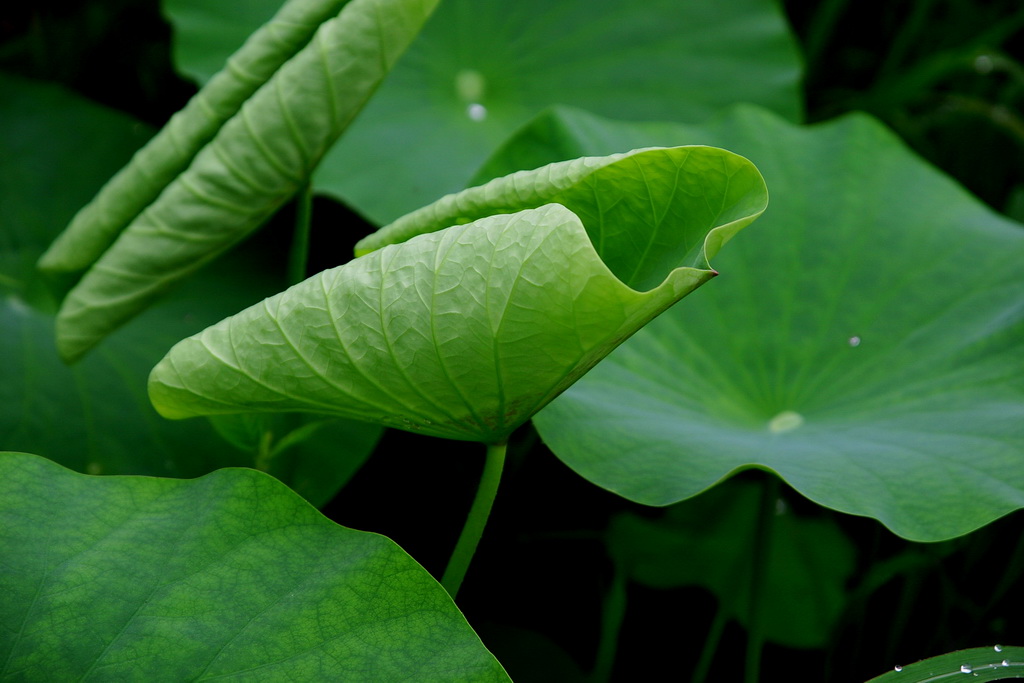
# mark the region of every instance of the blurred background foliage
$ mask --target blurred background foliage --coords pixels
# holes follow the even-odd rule
[[[587,483],[552,456],[529,427],[516,436],[492,522],[459,601],[470,622],[518,681],[646,680],[676,669],[684,680],[740,680],[746,639],[741,596],[716,571],[742,575],[754,560],[752,538],[761,509],[751,487],[765,489],[766,474],[748,471],[708,494],[664,510],[637,506]],[[787,1],[781,5],[803,54],[804,121],[812,123],[863,110],[881,119],[920,154],[1002,214],[1024,222],[1024,6],[1017,0],[895,0],[884,5],[843,0]],[[1024,644],[1024,514],[1014,513],[970,535],[942,543],[920,544],[900,540],[875,521],[832,513],[782,486],[779,505],[792,515],[777,594],[799,589],[784,585],[787,576],[821,580],[828,612],[767,619],[762,672],[788,672],[797,680],[863,681],[898,664],[952,650],[995,643]],[[195,92],[197,85],[176,73],[172,60],[172,31],[157,0],[46,0],[12,5],[0,14],[0,72],[63,86],[83,97],[157,128]],[[474,444],[443,443],[444,457],[424,457],[439,445],[412,435],[388,432],[349,484],[324,507],[324,513],[343,525],[388,534],[435,575],[442,569],[469,504],[479,471],[479,455]],[[352,243],[375,228],[336,200],[316,198],[310,271],[336,265],[349,257]],[[224,423],[187,438],[236,452],[224,464],[244,464],[253,425]],[[263,264],[288,248],[290,216],[284,215],[246,245],[246,259]],[[677,548],[699,554],[708,568],[697,577],[666,571],[657,555]],[[270,264],[240,276],[254,293],[278,289],[282,271]],[[734,501],[727,514],[707,525],[712,496]],[[329,439],[307,456],[314,463],[333,447]],[[46,454],[47,446],[21,442],[16,447]],[[371,433],[360,448],[368,452],[377,437]],[[9,448],[12,434],[0,434],[0,447]],[[359,462],[336,477],[339,487]],[[329,497],[321,485],[313,497],[323,502]],[[89,462],[67,464],[88,471]],[[288,425],[285,435],[306,427]]]

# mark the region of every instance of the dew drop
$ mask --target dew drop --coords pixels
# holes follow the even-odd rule
[[[972,668],[965,664],[960,666],[960,671],[963,673],[968,673],[966,674],[972,673]]]
[[[995,652],[1002,652],[1003,648],[1001,645],[997,644],[994,647]]]
[[[899,672],[903,670],[903,666],[901,665],[896,665],[893,669],[897,672]]]
[[[464,102],[478,102],[484,97],[487,87],[486,79],[480,72],[470,69],[465,69],[458,72],[455,79],[455,88],[457,96]]]
[[[858,336],[851,336],[848,341],[849,346],[854,347],[858,347],[861,343],[861,338]]]
[[[990,55],[983,54],[977,56],[974,61],[974,69],[980,74],[987,74],[992,72],[995,66],[994,61]]]
[[[788,510],[788,506],[785,500],[778,498],[775,502],[775,514],[779,516],[786,514]]]
[[[792,411],[783,411],[778,414],[769,421],[768,426],[769,431],[773,433],[779,433],[791,431],[801,426],[805,420],[799,413]]]
[[[470,103],[467,108],[467,116],[474,121],[484,121],[487,117],[487,109],[482,104],[476,103]]]
[[[1001,665],[1004,667],[1009,667],[1010,665],[1010,663],[1008,659],[1004,659],[1003,661],[1002,659]]]

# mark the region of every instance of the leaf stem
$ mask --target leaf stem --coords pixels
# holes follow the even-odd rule
[[[311,224],[312,202],[312,192],[311,185],[307,182],[300,189],[296,196],[297,203],[295,221],[295,230],[289,258],[288,273],[288,282],[289,286],[300,283],[306,279]]]
[[[488,519],[498,488],[505,459],[507,443],[488,444],[486,459],[479,486],[466,521],[441,581],[442,586],[455,598],[477,547]]]
[[[691,683],[704,683],[710,670],[728,619],[727,611],[721,603],[716,610],[714,618],[708,630],[700,657],[692,675]]]
[[[613,576],[612,582],[604,601],[602,616],[601,633],[594,669],[590,679],[592,683],[607,683],[611,679],[617,652],[618,642],[627,607],[626,572],[620,563],[616,563]]]
[[[774,475],[769,474],[762,493],[762,498],[755,535],[753,564],[750,589],[748,636],[744,683],[758,683],[764,636],[762,625],[763,602],[768,574],[776,513],[776,505],[779,495],[779,479]]]

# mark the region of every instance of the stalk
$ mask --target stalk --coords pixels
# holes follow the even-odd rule
[[[454,600],[457,594],[483,533],[498,489],[505,458],[507,443],[488,444],[486,459],[479,486],[467,519],[442,578],[441,583]]]

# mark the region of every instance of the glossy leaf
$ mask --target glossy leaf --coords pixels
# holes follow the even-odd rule
[[[310,40],[321,23],[337,13],[343,2],[339,0],[289,0],[267,24],[258,29],[222,70],[223,59],[217,66],[213,79],[179,112],[102,188],[95,198],[78,212],[69,225],[40,260],[40,267],[52,271],[82,271],[92,265],[131,222],[186,168],[198,152],[276,70]],[[188,26],[190,21],[188,13],[180,13],[177,21]],[[231,22],[216,25],[220,34]],[[241,3],[234,7],[248,7],[250,3]]]
[[[529,149],[541,150],[544,138],[571,138],[555,145],[596,153],[622,145],[696,142],[727,145],[754,160],[773,189],[774,203],[763,224],[722,257],[723,281],[686,306],[661,317],[535,418],[538,430],[557,455],[587,479],[638,502],[663,506],[694,495],[737,470],[753,466],[773,470],[808,498],[843,512],[874,517],[907,539],[935,541],[966,533],[1024,505],[1024,344],[1024,229],[998,216],[904,148],[891,133],[863,115],[804,130],[762,111],[744,108],[705,127],[618,124],[564,111],[526,135]]]
[[[691,0],[685,3],[663,0],[640,4],[626,0],[562,1],[522,0],[513,4],[496,0],[445,0],[368,108],[318,170],[314,178],[317,189],[341,197],[376,222],[384,224],[447,193],[459,191],[492,150],[532,116],[553,103],[573,105],[617,118],[701,121],[725,105],[738,102],[756,102],[792,119],[800,118],[800,55],[778,4],[764,0]],[[175,49],[179,70],[200,75],[214,63],[212,38],[197,49],[180,43]],[[195,43],[200,34],[213,34],[219,21],[180,23],[171,11],[179,42]],[[238,39],[221,32],[221,60],[236,47]],[[195,0],[172,0],[171,7],[191,5]]]
[[[804,518],[796,516],[781,499],[774,503],[766,565],[758,566],[753,555],[763,492],[752,482],[726,482],[703,496],[668,508],[663,518],[653,519],[625,513],[613,519],[609,532],[609,551],[635,582],[659,589],[698,585],[714,593],[724,614],[747,626],[751,607],[750,592],[754,572],[764,572],[764,591],[757,606],[764,638],[790,647],[813,648],[826,646],[846,605],[846,584],[856,569],[854,545],[829,518]]]
[[[438,0],[352,0],[336,18],[323,23],[310,43],[276,72],[217,133],[213,140],[198,153],[187,170],[173,180],[153,203],[140,214],[85,275],[64,301],[57,323],[58,348],[65,359],[74,361],[175,283],[253,231],[295,193],[365,103],[429,15]]]
[[[273,292],[284,282],[262,263],[223,262],[113,336],[105,348],[71,369],[61,362],[54,346],[54,300],[33,265],[55,233],[94,191],[103,177],[117,169],[152,132],[127,116],[94,104],[56,86],[0,76],[0,147],[12,153],[0,155],[0,212],[5,222],[0,234],[0,448],[35,452],[76,470],[94,473],[195,477],[219,467],[257,464],[256,450],[230,450],[203,421],[174,424],[160,418],[145,395],[145,379],[154,365],[176,341]],[[296,444],[269,463],[269,471],[318,505],[330,498],[372,450],[382,430],[370,424],[349,422],[331,425],[301,444]]]
[[[385,537],[337,526],[272,477],[248,469],[222,470],[193,481],[137,477],[93,477],[73,473],[34,455],[0,453],[0,534],[4,571],[0,573],[0,678],[7,680],[198,680],[226,677],[250,680],[387,680],[502,681],[509,680],[442,588],[416,562]]]
[[[896,665],[892,671],[871,679],[868,683],[933,683],[965,680],[976,681],[992,681],[1024,678],[1024,647],[1016,647],[996,645],[992,647],[981,647],[947,653],[907,665]]]
[[[698,147],[648,150],[602,160],[583,160],[507,179],[445,199],[410,218],[412,226],[432,231],[454,212],[514,207],[519,197],[526,207],[548,197],[535,189],[550,185],[575,213],[559,203],[498,215],[415,237],[320,274],[177,345],[153,371],[149,392],[158,411],[169,417],[249,411],[305,410],[368,420],[430,435],[497,443],[654,316],[715,275],[706,262],[726,240],[762,212],[768,196],[756,169],[742,158],[721,150]],[[605,260],[593,245],[624,243],[635,240],[632,250],[615,248]],[[555,179],[571,175],[575,182],[567,187]]]

